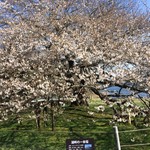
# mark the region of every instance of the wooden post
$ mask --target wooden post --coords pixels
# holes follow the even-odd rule
[[[120,141],[119,136],[118,127],[116,126],[112,127],[114,128],[115,135],[116,145],[116,147],[117,145],[116,150],[121,150]]]
[[[131,114],[129,110],[128,115],[128,122],[131,126]]]

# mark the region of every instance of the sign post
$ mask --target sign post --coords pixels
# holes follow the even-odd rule
[[[115,126],[113,127],[115,132],[115,136],[116,142],[117,150],[121,150],[120,142],[119,135],[118,128],[119,127]]]

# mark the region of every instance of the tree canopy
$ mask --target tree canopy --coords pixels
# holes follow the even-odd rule
[[[145,92],[150,93],[150,45],[148,40],[150,28],[149,12],[145,14],[138,13],[136,8],[133,3],[109,0],[103,1],[94,0],[93,2],[86,0],[80,1],[76,0],[60,1],[36,0],[16,1],[4,1],[0,2],[1,25],[0,32],[1,41],[0,52],[0,103],[1,119],[6,119],[8,114],[17,113],[29,107],[32,100],[36,98],[46,98],[52,95],[56,95],[63,98],[72,97],[79,101],[85,101],[88,96],[87,94],[90,90],[99,95],[100,98],[106,100],[107,98],[107,93],[101,93],[98,91],[112,85],[117,85],[128,88],[134,91],[131,97],[138,92]],[[149,108],[150,102],[142,100]]]

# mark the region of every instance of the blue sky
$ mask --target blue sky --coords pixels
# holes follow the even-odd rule
[[[146,12],[147,10],[150,11],[150,0],[138,0],[139,2],[139,8],[143,10],[142,11]]]

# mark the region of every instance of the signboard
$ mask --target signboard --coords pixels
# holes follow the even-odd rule
[[[66,142],[66,150],[95,150],[94,145],[94,139],[67,139]]]

